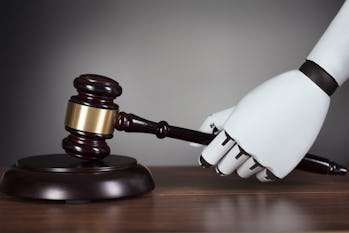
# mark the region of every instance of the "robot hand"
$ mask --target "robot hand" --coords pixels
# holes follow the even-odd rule
[[[272,180],[272,177],[283,178],[297,165],[307,152],[318,134],[326,115],[330,101],[329,96],[300,71],[294,70],[280,75],[269,80],[250,92],[234,107],[214,114],[207,118],[199,129],[204,132],[211,133],[215,130],[220,131],[216,138],[203,150],[200,160],[202,166],[215,165],[218,173],[226,176],[236,170],[238,175],[245,178],[255,174],[259,180],[264,181]]]
[[[273,78],[267,81],[243,97],[236,107],[214,114],[205,120],[200,129],[208,133],[215,129],[221,131],[216,137],[202,152],[200,163],[204,166],[215,165],[217,173],[227,175],[235,171],[242,177],[248,177],[255,174],[259,180],[264,181],[285,177],[300,161],[308,151],[316,138],[320,130],[328,110],[330,102],[329,96],[334,92],[336,88],[345,82],[349,76],[349,34],[348,30],[349,24],[349,1],[346,1],[324,34],[308,56],[306,61],[299,70],[290,71]]]

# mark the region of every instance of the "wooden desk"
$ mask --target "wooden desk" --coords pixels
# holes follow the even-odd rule
[[[298,171],[294,172],[285,179],[276,183],[260,183],[252,178],[247,181],[234,176],[224,177],[217,176],[212,169],[204,169],[197,167],[155,167],[151,168],[157,187],[152,193],[139,198],[83,204],[69,204],[41,201],[27,201],[17,199],[0,194],[0,232],[24,232],[28,233],[51,232],[124,232],[128,231],[137,232],[211,232],[258,231],[271,232],[290,231],[294,232],[315,231],[349,230],[349,182],[348,177],[334,177],[310,174]]]

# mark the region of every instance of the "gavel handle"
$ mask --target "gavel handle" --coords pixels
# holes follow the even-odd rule
[[[185,141],[198,143],[203,145],[207,145],[217,136],[213,134],[209,134],[201,132],[183,128],[169,125],[166,121],[161,121],[157,123],[145,119],[133,114],[128,114],[124,112],[119,112],[117,118],[115,128],[120,131],[131,132],[136,132],[152,134],[156,135],[160,139],[167,137],[183,140]]]
[[[174,126],[169,125],[166,121],[161,121],[157,123],[152,121],[150,121],[133,114],[129,114],[124,112],[119,112],[115,124],[115,128],[120,131],[131,132],[136,132],[152,134],[156,135],[159,138],[163,138],[168,137],[196,143],[204,145],[207,145],[215,138],[216,134],[210,134]],[[347,169],[340,165],[325,158],[318,156],[310,154],[306,154],[296,168],[297,169],[315,173],[334,175],[346,175]]]

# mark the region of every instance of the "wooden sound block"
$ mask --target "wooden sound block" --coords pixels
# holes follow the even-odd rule
[[[1,191],[9,195],[17,197],[34,199],[68,201],[88,201],[112,199],[139,196],[151,191],[155,187],[153,179],[148,169],[141,165],[133,158],[125,156],[115,155],[111,155],[101,161],[87,161],[64,154],[52,154],[27,157],[19,160],[13,166],[6,170],[1,179]]]

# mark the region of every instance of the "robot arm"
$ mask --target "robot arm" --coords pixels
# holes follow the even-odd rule
[[[222,124],[221,131],[215,139],[203,150],[199,161],[205,165],[209,164],[216,166],[216,171],[222,175],[228,175],[235,171],[240,176],[244,178],[254,175],[261,181],[266,181],[277,178],[282,178],[292,171],[308,151],[318,135],[326,116],[330,102],[330,96],[338,86],[344,83],[349,76],[349,3],[347,0],[344,5],[312,51],[305,62],[299,70],[293,70],[277,76],[267,81],[250,92],[240,100],[233,110],[224,112],[230,114],[214,114],[202,124],[201,129],[209,129],[209,124],[215,121],[214,116],[219,116],[218,122]],[[227,116],[223,120],[222,116]]]
[[[320,66],[325,70],[335,79],[339,86],[343,84],[349,77],[349,1],[346,1],[340,10],[327,29],[311,52],[308,56],[307,59],[312,61],[316,63]]]

